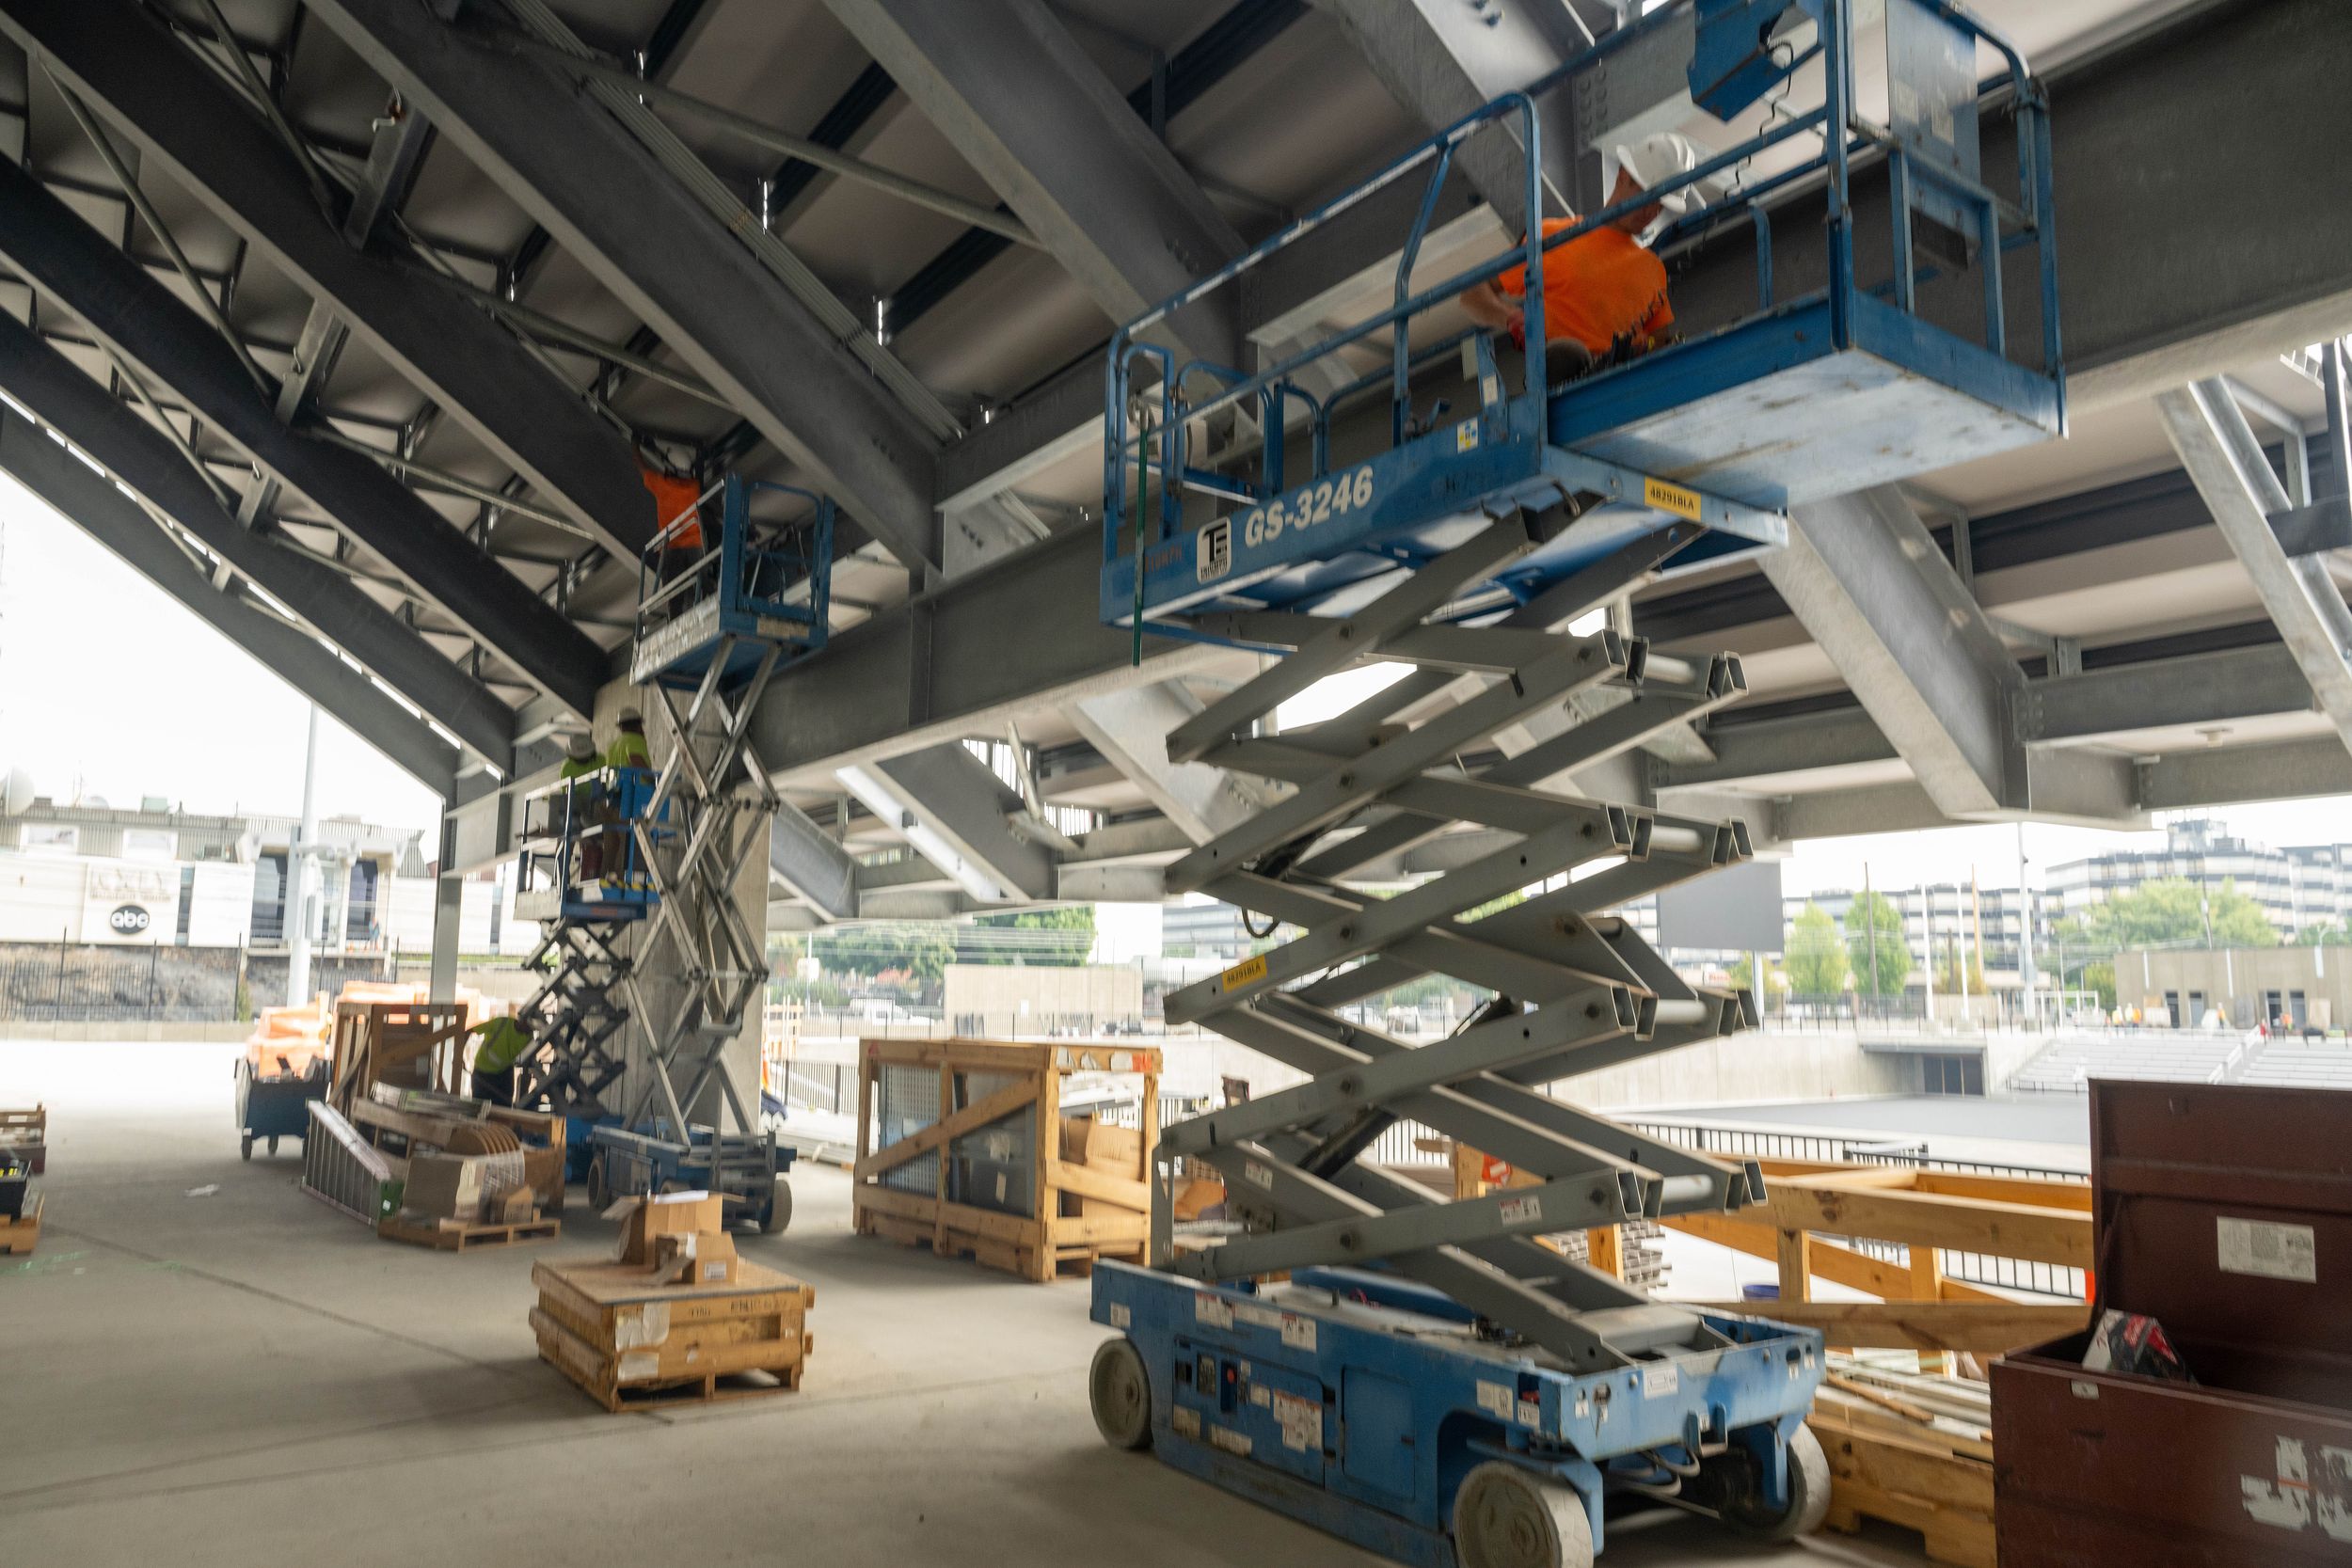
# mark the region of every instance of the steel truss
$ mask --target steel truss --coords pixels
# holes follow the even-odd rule
[[[1461,593],[1546,540],[1576,509],[1512,515],[1344,618],[1271,611],[1200,619],[1200,628],[1288,654],[1175,734],[1169,752],[1274,781],[1285,798],[1169,866],[1168,893],[1200,891],[1294,930],[1269,951],[1168,996],[1168,1022],[1198,1022],[1310,1076],[1307,1083],[1166,1129],[1156,1161],[1155,1264],[1205,1280],[1243,1278],[1321,1263],[1378,1263],[1428,1284],[1579,1371],[1621,1365],[1645,1353],[1724,1344],[1698,1318],[1534,1243],[1534,1236],[1662,1214],[1736,1209],[1762,1199],[1761,1172],[1667,1146],[1540,1092],[1551,1081],[1731,1034],[1754,1022],[1747,993],[1693,989],[1613,908],[1751,855],[1741,823],[1692,820],[1545,787],[1733,699],[1744,687],[1735,657],[1696,663],[1651,655],[1643,639],[1549,631],[1607,601],[1689,537],[1669,530],[1588,566],[1512,614],[1478,626],[1432,621]],[[1426,1124],[1541,1180],[1474,1201],[1449,1204],[1360,1159],[1383,1131],[1404,1119]],[[1453,1037],[1416,1047],[1343,1018],[1338,1009],[1434,973],[1499,993]],[[1330,721],[1273,736],[1257,733],[1276,705],[1324,674],[1372,657],[1414,663],[1418,671]],[[1247,1233],[1196,1252],[1171,1245],[1169,1180],[1178,1157],[1217,1168]],[[1468,768],[1459,760],[1545,710],[1562,710],[1571,726],[1514,757]],[[1411,848],[1453,866],[1433,879],[1405,887],[1398,856]]]
[[[610,1114],[601,1095],[624,1075],[625,1066],[614,1041],[629,1016],[616,995],[631,969],[631,959],[612,946],[612,922],[564,916],[546,926],[542,940],[525,965],[549,971],[536,992],[518,1010],[518,1017],[532,1022],[536,1048],[523,1056],[517,1103],[532,1106],[543,1094],[554,1110],[571,1116],[600,1117]]]

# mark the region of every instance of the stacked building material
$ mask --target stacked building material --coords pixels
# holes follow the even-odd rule
[[[1991,1392],[1983,1383],[1891,1367],[1883,1356],[1866,1359],[1832,1353],[1829,1374],[1808,1420],[1829,1461],[1834,1484],[1827,1528],[1852,1533],[1866,1517],[1918,1531],[1930,1560],[1966,1568],[1993,1568],[1996,1561]]]

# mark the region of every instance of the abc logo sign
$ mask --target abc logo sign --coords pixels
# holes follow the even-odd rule
[[[125,936],[133,936],[146,931],[151,923],[149,910],[137,905],[123,905],[112,911],[108,917],[108,925],[115,933]]]

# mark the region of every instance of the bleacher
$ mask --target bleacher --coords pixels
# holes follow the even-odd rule
[[[2257,1054],[2234,1082],[2249,1085],[2352,1090],[2352,1044],[2342,1040],[2329,1042],[2281,1040],[2270,1044]]]
[[[2148,1030],[2060,1036],[2015,1073],[2009,1087],[2023,1092],[2085,1093],[2090,1078],[2118,1078],[2189,1083],[2231,1082],[2250,1049],[2243,1036],[2233,1032]]]

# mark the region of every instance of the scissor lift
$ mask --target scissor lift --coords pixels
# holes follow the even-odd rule
[[[735,886],[751,856],[764,854],[777,798],[748,733],[752,716],[772,674],[826,644],[834,505],[827,496],[729,474],[660,529],[644,553],[629,668],[664,711],[669,749],[655,768],[620,768],[543,790],[554,817],[581,824],[543,848],[559,921],[543,944],[557,965],[542,994],[558,1015],[543,1029],[540,1065],[552,1081],[594,1084],[586,1104],[599,1123],[587,1132],[591,1187],[618,1196],[688,1181],[736,1200],[731,1216],[780,1230],[791,1208],[782,1173],[792,1161],[742,1099],[723,1058],[768,978],[764,942],[736,907]],[[643,1029],[647,1074],[625,1112],[614,1117],[599,1096],[623,1075],[612,1039],[631,1019]],[[755,516],[752,499],[764,492],[789,498],[790,518]],[[710,501],[719,513],[715,545],[688,545]],[[687,1111],[716,1091],[716,1126],[693,1123]],[[621,922],[635,927],[625,954],[614,941]],[[591,862],[578,851],[595,834],[600,852]]]
[[[1581,637],[1565,628],[1663,568],[1784,540],[1787,508],[2058,435],[2063,424],[2044,102],[2016,52],[1945,0],[1885,0],[1893,119],[1874,125],[1854,111],[1849,0],[1684,0],[1605,39],[1554,75],[1476,111],[1354,191],[1120,330],[1107,358],[1104,621],[1281,657],[1172,733],[1168,753],[1270,780],[1276,802],[1173,862],[1167,891],[1213,895],[1264,921],[1271,947],[1166,1001],[1170,1023],[1198,1022],[1308,1075],[1298,1085],[1168,1128],[1155,1153],[1153,1268],[1098,1265],[1092,1315],[1120,1332],[1095,1357],[1090,1395],[1104,1434],[1396,1558],[1435,1567],[1589,1563],[1615,1509],[1670,1503],[1771,1538],[1812,1528],[1828,1505],[1826,1461],[1802,1422],[1823,1371],[1818,1333],[1662,1303],[1535,1240],[1642,1216],[1734,1211],[1763,1199],[1761,1171],[1663,1144],[1541,1092],[1553,1081],[1730,1035],[1754,1022],[1748,996],[1686,983],[1615,909],[1750,855],[1743,826],[1581,798],[1567,778],[1739,696],[1738,658],[1674,659],[1608,625]],[[1771,97],[1765,130],[1646,193],[1416,293],[1408,280],[1438,189],[1469,136],[1516,131],[1531,214],[1545,211],[1536,96],[1685,8],[1696,10],[1692,99],[1726,120]],[[1413,341],[1416,319],[1515,264],[1539,278],[1544,252],[1679,186],[1734,179],[1770,170],[1665,230],[1659,249],[1743,223],[1756,234],[1759,309],[1740,320],[1556,387],[1507,364],[1485,332]],[[1177,359],[1140,335],[1395,179],[1428,174],[1390,307],[1254,374]],[[1450,1204],[1364,1159],[1384,1132],[1419,1124],[1504,1160],[1536,1183]],[[1413,1046],[1342,1011],[1433,974],[1495,993],[1456,1035]],[[1327,722],[1268,733],[1276,707],[1327,674],[1373,657],[1415,668]],[[1824,200],[1820,288],[1774,296],[1773,202]],[[1179,1161],[1221,1174],[1239,1234],[1179,1247],[1170,1184]],[[2003,324],[2002,256],[2038,250],[2040,340],[2020,362]],[[2016,124],[2016,192],[1995,195],[1979,172],[1978,113],[1996,93]],[[1891,277],[1856,273],[1856,179],[1889,192]],[[1335,463],[1335,409],[1385,389],[1388,435]],[[1385,368],[1319,397],[1305,384],[1310,368],[1384,334]],[[1255,417],[1257,451],[1196,461],[1197,436],[1226,409]],[[1457,355],[1470,411],[1454,420],[1413,408]],[[1945,328],[1963,289],[1982,316],[1973,339]],[[1526,340],[1543,342],[1541,285],[1529,286]],[[1994,82],[1975,79],[1980,42],[2006,62]]]

